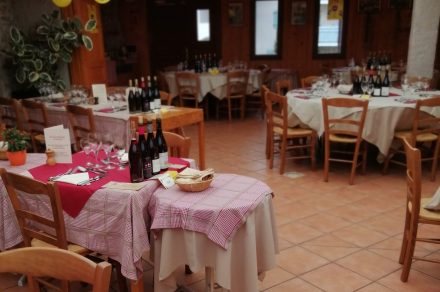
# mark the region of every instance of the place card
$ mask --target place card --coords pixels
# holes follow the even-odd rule
[[[156,175],[148,179],[151,180],[158,180],[162,185],[166,189],[168,189],[176,184],[172,176],[173,175],[168,172],[164,172],[166,173]]]
[[[107,102],[107,96],[106,85],[104,84],[92,84],[92,93],[93,97],[98,97],[98,103],[101,104],[106,104]]]
[[[44,135],[45,139],[46,149],[50,149],[54,151],[55,155],[55,161],[58,163],[72,163],[72,155],[71,148],[70,133],[69,129],[64,129],[62,124],[54,127],[44,128]]]

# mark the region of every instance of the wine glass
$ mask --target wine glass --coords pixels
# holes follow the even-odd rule
[[[367,80],[366,78],[362,78],[361,83],[361,88],[364,96],[365,95],[366,95],[368,89],[368,85],[369,85]]]
[[[118,170],[124,170],[125,168],[125,164],[127,164],[127,162],[128,161],[124,160],[125,153],[125,149],[124,146],[118,145],[114,145],[114,149],[117,160],[119,165]]]
[[[372,82],[368,82],[367,91],[367,92],[370,97],[373,92],[374,88],[374,86]]]
[[[81,139],[80,142],[81,149],[82,149],[86,156],[86,166],[89,167],[94,166],[92,165],[94,164],[89,161],[88,160],[89,155],[91,152],[91,147],[90,140],[87,138],[89,137],[85,137]]]
[[[409,84],[408,79],[406,76],[403,76],[401,80],[401,86],[404,98],[406,96],[409,88]]]
[[[115,111],[114,100],[115,100],[115,96],[114,94],[110,94],[109,96],[108,94],[108,99],[110,100],[112,111],[113,112]]]
[[[103,165],[99,164],[99,151],[101,150],[102,144],[96,136],[92,135],[89,138],[90,143],[90,147],[91,151],[94,155],[96,163],[95,164],[93,167],[97,168],[101,168],[102,166]]]
[[[116,168],[112,166],[110,160],[110,153],[112,152],[114,145],[111,138],[112,138],[110,134],[107,133],[102,136],[102,148],[104,151],[106,155],[105,163],[106,165],[105,169],[110,170]]]

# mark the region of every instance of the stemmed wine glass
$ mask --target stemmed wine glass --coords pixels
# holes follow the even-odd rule
[[[367,91],[367,92],[370,97],[373,92],[374,88],[374,86],[372,82],[368,82]]]
[[[406,96],[410,85],[409,86],[408,78],[405,76],[403,76],[401,80],[401,86],[404,98]]]
[[[124,166],[127,162],[128,161],[124,161],[125,149],[123,146],[119,145],[114,145],[114,150],[116,154],[115,153],[119,165],[118,170],[124,170],[125,168],[125,166]]]
[[[80,142],[81,149],[82,149],[86,156],[86,166],[89,167],[94,166],[92,165],[94,164],[89,161],[88,160],[89,155],[91,152],[91,147],[90,140],[87,138],[89,137],[85,137],[81,139]]]
[[[361,83],[361,88],[364,96],[365,95],[366,95],[368,88],[369,85],[367,80],[366,78],[362,78]]]
[[[102,147],[106,155],[105,163],[106,165],[105,169],[110,170],[116,168],[112,166],[110,162],[110,153],[112,152],[114,145],[112,141],[111,136],[111,135],[107,133],[103,135],[102,140]]]
[[[100,163],[99,165],[99,151],[101,150],[102,144],[96,136],[91,135],[89,138],[90,143],[90,147],[91,151],[94,155],[96,163],[94,166],[96,168],[100,168],[102,167]]]

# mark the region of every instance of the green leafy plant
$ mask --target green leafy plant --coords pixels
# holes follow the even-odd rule
[[[60,77],[58,73],[58,66],[60,62],[69,63],[72,61],[72,55],[75,49],[83,45],[89,51],[93,49],[93,41],[89,36],[83,33],[83,31],[90,32],[96,28],[96,20],[90,19],[83,27],[80,20],[76,18],[70,19],[61,19],[58,9],[50,14],[44,14],[33,33],[26,35],[15,26],[11,26],[10,31],[11,50],[10,54],[12,59],[16,81],[20,84],[39,90],[44,87],[51,86],[59,90],[65,90],[65,83]]]
[[[8,128],[10,129],[5,129],[3,133],[3,138],[5,142],[7,142],[8,148],[7,146],[8,152],[16,152],[24,150],[26,150],[29,144],[29,136],[15,128]]]

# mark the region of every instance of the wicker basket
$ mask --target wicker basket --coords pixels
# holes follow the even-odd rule
[[[195,182],[184,182],[177,180],[176,179],[176,183],[180,188],[182,190],[188,192],[199,192],[207,189],[210,185],[213,180],[213,178],[211,178],[206,180]]]

